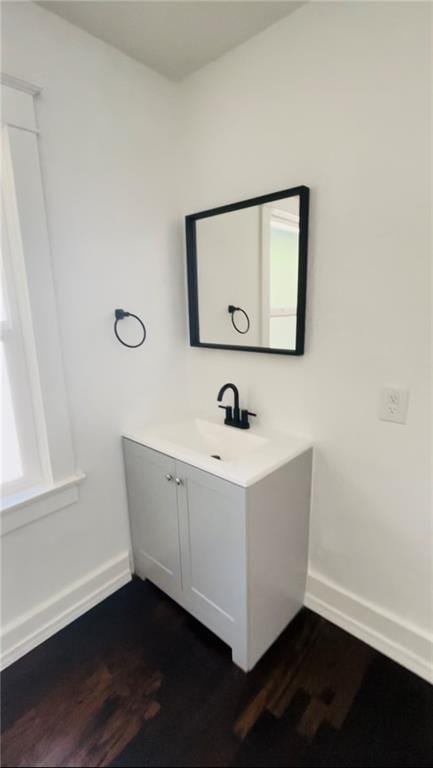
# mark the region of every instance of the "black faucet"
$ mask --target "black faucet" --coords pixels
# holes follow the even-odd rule
[[[248,416],[256,416],[256,414],[248,411],[247,409],[240,410],[239,403],[239,392],[237,387],[232,383],[228,383],[221,387],[217,397],[218,402],[221,402],[227,389],[232,389],[234,396],[234,407],[220,405],[219,407],[224,409],[226,413],[224,421],[226,425],[243,429],[249,429],[250,427]]]

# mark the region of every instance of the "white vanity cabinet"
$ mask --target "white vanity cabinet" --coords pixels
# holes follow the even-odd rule
[[[231,646],[234,662],[246,671],[251,669],[303,604],[307,563],[312,450],[308,449],[254,484],[244,487],[228,481],[131,440],[123,439],[135,571],[141,577],[152,581]]]
[[[138,575],[148,578],[176,600],[180,591],[181,577],[177,499],[177,488],[174,481],[176,473],[175,461],[171,458],[130,441],[124,441],[124,451],[126,467],[127,488],[135,568]]]

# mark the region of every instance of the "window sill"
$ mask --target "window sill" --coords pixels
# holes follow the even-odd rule
[[[79,499],[79,484],[85,479],[85,475],[80,472],[66,479],[50,485],[41,485],[26,491],[17,493],[2,499],[1,506],[1,537],[16,529],[34,522],[39,519],[70,505]]]

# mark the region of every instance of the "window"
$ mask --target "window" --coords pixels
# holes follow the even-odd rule
[[[0,459],[1,509],[0,521],[2,535],[70,504],[78,499],[78,484],[85,476],[76,470],[70,427],[55,298],[38,143],[38,132],[34,102],[39,90],[30,84],[6,75],[1,75],[2,164],[1,190],[2,194],[1,283],[0,302],[1,430],[2,434]]]
[[[262,311],[261,336],[263,345],[277,349],[295,349],[297,334],[297,313],[299,278],[299,198],[291,197],[284,201],[278,200],[278,207],[273,203],[263,205],[261,222],[262,236],[262,293],[261,297]]]
[[[277,348],[294,348],[296,344],[298,273],[298,255],[299,217],[282,211],[275,210],[271,213],[270,252],[270,296],[269,331],[269,346]]]
[[[7,495],[34,486],[42,481],[41,465],[34,416],[34,408],[31,387],[31,379],[23,335],[14,273],[10,255],[10,247],[4,210],[2,210],[2,240],[1,244],[2,268],[1,302],[0,309],[0,358],[2,433],[0,479],[2,494]]]

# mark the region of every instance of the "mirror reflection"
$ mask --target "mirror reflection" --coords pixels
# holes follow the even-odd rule
[[[302,355],[305,305],[306,237],[308,190],[303,187],[239,204],[187,217],[187,238],[190,283],[190,305],[191,341],[193,345],[251,349],[257,351],[277,351]]]

